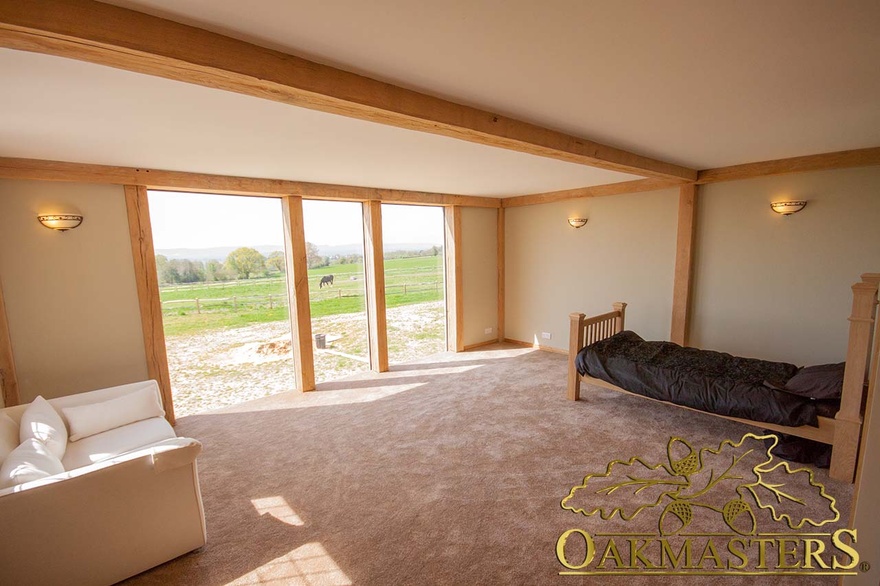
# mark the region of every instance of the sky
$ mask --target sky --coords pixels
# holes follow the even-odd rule
[[[253,197],[149,191],[150,214],[155,249],[194,248],[208,248],[232,246],[283,245],[282,215],[280,199],[268,197]],[[305,239],[317,245],[362,244],[361,204],[354,202],[339,202],[303,200]],[[440,207],[396,205],[383,205],[383,241],[390,244],[419,243],[443,245],[443,213]]]

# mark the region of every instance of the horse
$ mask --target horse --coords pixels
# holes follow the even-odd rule
[[[323,288],[325,284],[329,286],[334,284],[334,277],[331,273],[331,275],[327,275],[321,278],[319,285],[319,288]]]

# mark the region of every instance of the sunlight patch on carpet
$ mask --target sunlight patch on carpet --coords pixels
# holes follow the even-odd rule
[[[422,382],[396,385],[387,384],[376,386],[359,388],[360,381],[352,381],[351,389],[328,391],[319,390],[303,393],[298,391],[277,394],[272,396],[250,401],[222,409],[198,414],[199,417],[209,417],[217,415],[226,415],[230,413],[241,413],[334,406],[373,402],[391,396],[406,392],[422,386],[427,383]]]
[[[260,516],[269,515],[289,525],[296,526],[303,526],[306,524],[293,509],[289,505],[284,497],[280,496],[255,499],[250,500]]]
[[[303,545],[283,556],[276,558],[254,570],[229,583],[234,586],[275,584],[317,586],[344,586],[351,585],[352,581],[338,566],[320,543],[314,542]]]

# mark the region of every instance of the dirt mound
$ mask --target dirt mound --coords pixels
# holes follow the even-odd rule
[[[256,353],[262,356],[289,356],[291,353],[291,340],[290,336],[285,337],[268,342],[259,344],[255,349]]]

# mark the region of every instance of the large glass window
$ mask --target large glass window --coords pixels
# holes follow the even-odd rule
[[[446,350],[444,271],[444,217],[442,207],[383,204],[382,210],[389,360],[391,364],[405,362]]]
[[[307,200],[302,203],[307,255],[310,304],[314,349],[316,382],[337,379],[357,371],[370,370],[365,290],[363,220],[361,203]]]
[[[230,405],[295,388],[288,309],[281,207],[279,199],[149,191],[148,195],[174,407],[177,417]]]

